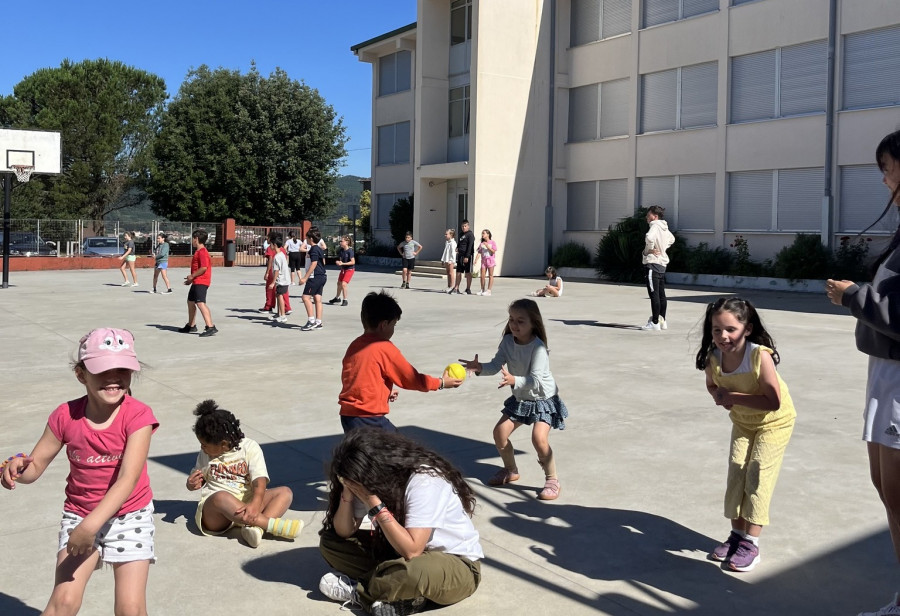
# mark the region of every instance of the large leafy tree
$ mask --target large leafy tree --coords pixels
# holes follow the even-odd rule
[[[0,124],[13,128],[61,131],[62,153],[62,172],[60,176],[33,176],[31,182],[15,191],[13,201],[14,215],[21,217],[77,217],[101,220],[110,212],[130,205],[131,195],[140,195],[149,174],[149,145],[156,133],[166,97],[165,83],[160,77],[117,61],[100,59],[77,62],[64,60],[58,68],[40,69],[14,86],[13,95],[0,99]]]
[[[336,183],[340,161],[345,155],[345,130],[334,110],[315,89],[292,79],[279,68],[267,78],[261,76],[254,65],[247,74],[221,68],[214,70],[202,66],[191,72],[170,104],[154,147],[155,161],[149,189],[157,213],[173,219],[194,220],[218,220],[229,216],[244,224],[275,224],[328,217],[336,205]]]

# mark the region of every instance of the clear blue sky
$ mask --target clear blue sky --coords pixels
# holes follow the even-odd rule
[[[35,5],[36,11],[19,10],[14,22],[8,6],[2,37],[7,57],[0,72],[0,95],[10,95],[17,83],[40,68],[59,66],[64,58],[76,61],[101,58],[121,61],[164,78],[170,96],[174,96],[190,69],[203,64],[246,72],[254,59],[261,74],[267,75],[280,66],[290,77],[317,89],[343,119],[349,138],[346,164],[339,173],[369,176],[371,171],[371,65],[359,61],[349,47],[416,21],[416,0],[255,0],[240,2],[233,0],[159,0],[153,3],[124,0],[45,0]]]

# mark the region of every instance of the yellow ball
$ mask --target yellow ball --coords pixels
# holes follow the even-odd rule
[[[446,367],[446,371],[452,378],[465,380],[466,376],[466,370],[461,364],[457,363],[451,363]]]

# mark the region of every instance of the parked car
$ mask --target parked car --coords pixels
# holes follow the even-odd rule
[[[27,257],[36,256],[57,256],[57,247],[55,243],[47,241],[35,234],[30,232],[11,232],[10,237],[10,256],[23,256]],[[0,253],[2,253],[2,248],[4,237],[3,232],[0,230]]]
[[[121,256],[125,251],[124,245],[118,238],[112,237],[89,237],[84,240],[82,247],[82,254],[85,256]]]

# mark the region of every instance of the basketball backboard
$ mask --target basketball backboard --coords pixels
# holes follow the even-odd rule
[[[0,173],[7,172],[12,173],[14,164],[34,167],[33,173],[40,174],[61,174],[61,137],[59,132],[52,131],[9,129],[0,129]]]

